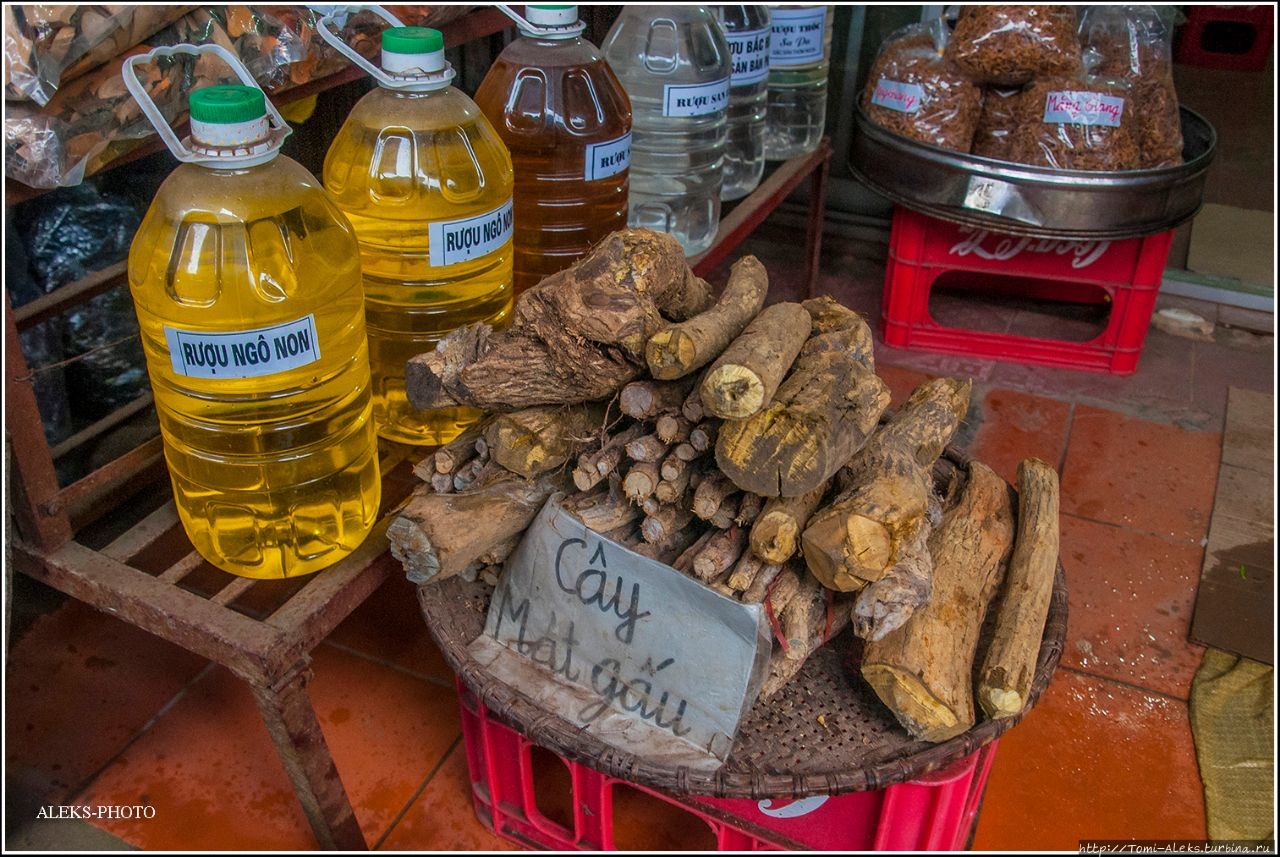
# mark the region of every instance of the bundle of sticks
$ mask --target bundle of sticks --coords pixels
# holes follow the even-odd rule
[[[583,261],[523,295],[510,330],[496,333],[479,326],[454,332],[410,371],[410,396],[421,408],[467,404],[495,412],[418,465],[424,484],[388,528],[393,550],[417,583],[460,574],[496,583],[499,567],[548,496],[562,491],[562,506],[595,532],[695,578],[729,598],[763,604],[776,638],[762,697],[773,695],[798,673],[811,653],[849,626],[865,641],[863,675],[910,732],[937,741],[972,726],[971,675],[979,631],[1012,544],[1013,515],[1005,483],[977,461],[967,471],[935,465],[966,413],[971,385],[947,378],[927,380],[891,415],[887,387],[874,371],[871,332],[861,317],[828,297],[764,307],[768,276],[754,256],[737,261],[718,299],[685,267],[679,246],[656,233],[628,230],[610,237]],[[533,367],[521,361],[532,353],[543,358]]]

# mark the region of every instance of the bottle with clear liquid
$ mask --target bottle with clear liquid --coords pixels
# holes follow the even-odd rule
[[[475,100],[509,149],[515,171],[514,285],[517,294],[570,265],[606,236],[626,226],[632,121],[630,102],[622,86],[597,47],[580,37],[586,25],[579,21],[577,5],[527,5],[524,19],[502,6],[519,24],[520,36],[501,52],[477,90]]]
[[[372,67],[340,41],[333,44],[370,70],[379,86],[357,102],[328,150],[323,167],[323,184],[354,227],[359,243],[374,390],[374,417],[381,437],[405,444],[442,444],[480,418],[480,411],[465,407],[420,411],[408,403],[404,370],[410,358],[432,350],[443,336],[462,325],[484,321],[500,329],[509,323],[513,305],[513,173],[508,149],[473,100],[449,84],[455,73],[444,59],[443,36],[431,28],[394,26],[382,32],[382,68]],[[325,20],[318,31],[331,35]]]
[[[669,233],[679,241],[687,255],[695,255],[711,246],[719,224],[731,70],[728,47],[722,29],[706,6],[626,6],[611,28],[601,49],[630,98],[633,116],[628,225]]]
[[[337,562],[360,545],[377,520],[381,492],[357,243],[349,223],[310,173],[278,150],[289,128],[271,107],[272,130],[263,91],[251,86],[210,86],[190,93],[191,151],[180,144],[154,107],[143,106],[175,154],[183,161],[161,185],[131,244],[128,270],[178,515],[196,551],[212,564],[235,575],[272,580],[309,574]],[[159,49],[171,53],[198,53],[189,46]],[[125,70],[126,84],[137,83],[131,64]],[[140,104],[147,95],[130,85]]]
[[[763,176],[765,164],[764,143],[769,67],[770,14],[768,6],[736,5],[721,5],[713,8],[717,17],[724,29],[733,64],[727,122],[728,127],[721,199],[725,201],[735,200],[746,196],[758,186]]]
[[[815,151],[823,134],[825,123],[829,62],[834,12],[834,6],[775,6],[771,8],[770,64],[765,142],[766,157],[771,160],[785,160]]]

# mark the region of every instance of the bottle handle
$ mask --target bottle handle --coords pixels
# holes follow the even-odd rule
[[[571,27],[551,28],[532,24],[511,6],[504,4],[495,4],[496,8],[513,21],[521,31],[537,37],[564,36],[571,32],[576,35],[585,31],[586,27],[585,23],[581,21]]]
[[[367,10],[379,16],[392,27],[404,26],[403,22],[380,5],[373,4],[343,5],[332,6],[311,4],[310,8],[324,13],[317,23],[317,32],[328,44],[354,64],[381,84],[390,88],[403,88],[406,84],[405,80],[388,74],[385,70],[373,64],[352,48],[332,29],[331,25],[345,26],[349,17],[356,12]],[[447,76],[451,80],[455,74],[447,62],[444,71],[439,73]]]
[[[174,157],[184,163],[206,162],[210,157],[193,152],[178,137],[141,82],[135,69],[137,65],[154,62],[158,58],[182,55],[214,54],[224,61],[243,83],[260,89],[260,85],[239,59],[230,51],[218,44],[193,45],[185,43],[171,46],[157,47],[146,53],[132,56],[126,59],[122,68],[123,82]],[[292,131],[283,117],[269,99],[265,99],[265,106],[271,121],[268,142],[276,149]]]

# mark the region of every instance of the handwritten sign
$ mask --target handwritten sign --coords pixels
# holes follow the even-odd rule
[[[730,751],[740,718],[754,701],[767,668],[771,639],[761,605],[742,605],[661,564],[595,534],[561,508],[555,496],[544,507],[508,563],[491,602],[483,635],[471,644],[470,653],[495,676],[604,742],[652,761],[702,768],[718,767]]]
[[[1043,122],[1051,124],[1067,124],[1120,127],[1124,106],[1124,98],[1088,91],[1052,91],[1047,94]]]

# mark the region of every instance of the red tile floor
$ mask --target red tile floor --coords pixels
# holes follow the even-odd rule
[[[1215,342],[1199,342],[1151,330],[1136,374],[1128,378],[878,347],[879,370],[899,403],[922,378],[943,374],[974,379],[973,405],[957,443],[1011,480],[1022,457],[1037,456],[1058,466],[1062,488],[1062,554],[1070,595],[1070,615],[1063,661],[1041,702],[1001,741],[972,844],[983,850],[1075,850],[1081,838],[1203,838],[1206,834],[1203,796],[1187,714],[1188,687],[1204,650],[1186,640],[1215,491],[1228,384],[1269,392],[1275,388],[1272,338],[1220,324]],[[131,846],[144,849],[308,850],[316,845],[246,687],[225,671],[110,618],[19,580],[18,597],[38,605],[16,624],[6,666],[6,830],[8,847],[77,847],[34,816],[37,806],[65,804],[154,806],[153,819],[93,821],[110,835],[78,847]],[[369,844],[383,850],[493,850],[513,847],[486,830],[473,813],[452,678],[421,619],[412,586],[399,575],[386,583],[316,651],[311,696]],[[830,293],[876,321],[884,266],[858,244],[827,236],[819,293]],[[1036,315],[1044,309],[1015,305],[968,308],[959,303],[949,310],[978,323],[1063,329],[1089,320]],[[749,245],[775,274],[775,299],[795,293],[786,273],[801,269],[798,237],[768,233]],[[1220,322],[1218,305],[1163,297],[1160,304],[1189,307]]]

